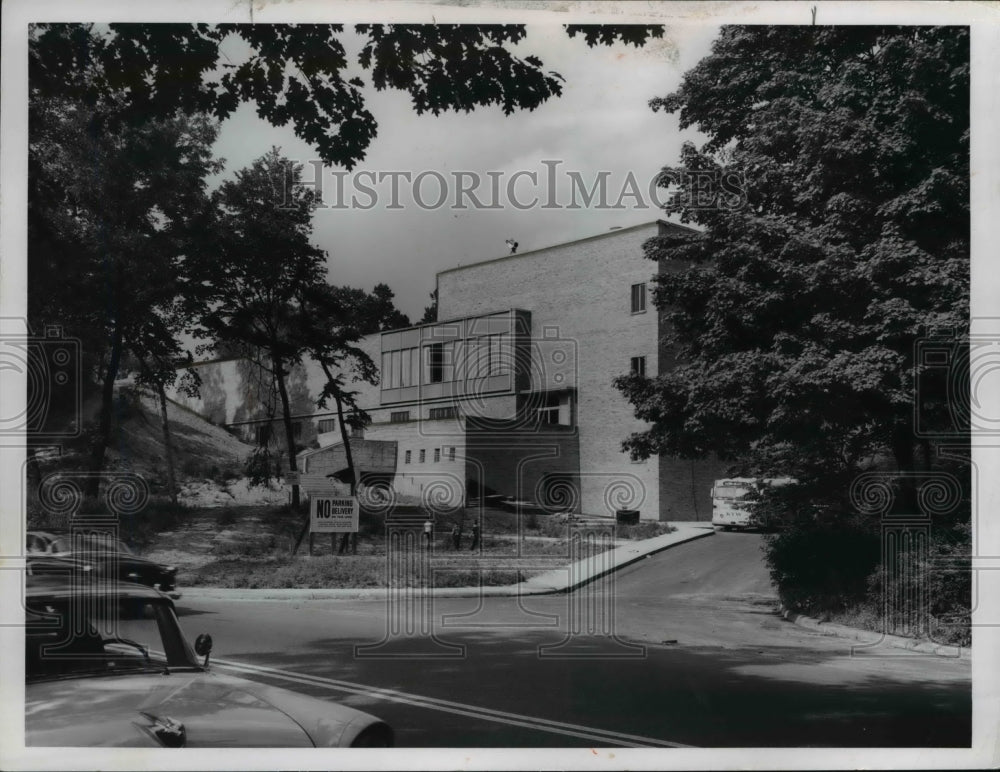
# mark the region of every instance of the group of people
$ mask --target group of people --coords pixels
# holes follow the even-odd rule
[[[455,523],[451,531],[451,537],[454,551],[461,549],[463,532],[461,523]],[[479,547],[480,539],[480,526],[478,521],[473,521],[471,528],[471,538],[470,551],[474,551]],[[430,550],[433,538],[433,523],[430,519],[424,522],[425,547]]]

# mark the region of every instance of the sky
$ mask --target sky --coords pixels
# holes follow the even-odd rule
[[[521,55],[534,54],[565,79],[563,94],[534,110],[504,116],[500,108],[482,108],[470,113],[416,116],[405,92],[365,90],[369,107],[380,127],[365,159],[352,172],[320,165],[317,154],[288,127],[277,128],[256,117],[253,105],[244,105],[222,125],[215,152],[227,162],[220,178],[228,178],[276,145],[286,156],[304,164],[307,180],[320,182],[326,204],[314,217],[314,242],[329,253],[330,283],[370,288],[384,281],[396,292],[396,305],[416,323],[427,304],[438,271],[508,254],[505,239],[514,239],[523,252],[653,220],[662,215],[648,192],[650,179],[664,166],[678,163],[682,141],[700,139],[695,129],[678,130],[678,116],[652,112],[648,100],[675,91],[684,73],[707,54],[719,27],[689,24],[682,29],[668,27],[663,38],[650,41],[641,49],[621,44],[589,49],[581,37],[570,39],[560,24],[529,24],[527,36],[515,49]],[[572,200],[572,172],[588,190],[596,184],[604,171],[607,209],[577,198],[578,209],[565,208]],[[454,172],[476,173],[462,178],[480,202],[496,208],[477,208],[469,195],[461,195]],[[381,172],[410,172],[410,180],[398,175],[397,208],[392,209],[392,177],[372,177]],[[236,62],[242,54],[239,41],[231,41],[223,49]],[[359,48],[351,33],[343,39],[350,55]],[[426,206],[419,206],[413,196],[416,181],[423,172],[416,195]],[[638,184],[638,197],[629,183],[630,173]],[[375,189],[374,196],[361,191],[360,185]],[[343,174],[338,193],[337,170]],[[443,206],[431,208],[445,195]]]

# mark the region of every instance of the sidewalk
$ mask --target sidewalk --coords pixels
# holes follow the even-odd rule
[[[971,648],[938,643],[929,640],[905,637],[828,622],[823,622],[812,617],[796,613],[782,607],[781,614],[784,619],[798,626],[826,636],[831,636],[858,641],[856,649],[860,652],[869,651],[878,654],[878,647],[887,647],[909,651],[914,653],[971,660]]]
[[[649,539],[627,543],[598,556],[543,573],[518,584],[501,586],[433,588],[428,592],[434,597],[505,597],[548,594],[569,592],[603,576],[668,548],[696,539],[714,535],[711,523],[689,522],[674,522],[677,531]],[[205,600],[253,601],[272,600],[346,600],[353,599],[386,600],[387,588],[273,589],[236,589],[201,587],[182,587],[183,599],[192,601]],[[416,594],[425,594],[429,590],[416,588],[410,591]]]

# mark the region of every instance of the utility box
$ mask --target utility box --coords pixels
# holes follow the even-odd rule
[[[639,523],[640,515],[640,511],[636,509],[620,509],[616,511],[616,523],[620,525],[635,525]]]

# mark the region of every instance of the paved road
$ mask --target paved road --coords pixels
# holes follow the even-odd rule
[[[213,658],[233,672],[374,712],[395,725],[398,745],[430,747],[657,746],[967,746],[970,741],[971,700],[969,662],[882,649],[852,656],[851,642],[816,635],[777,617],[757,535],[722,533],[654,555],[570,596],[435,600],[431,611],[436,639],[419,633],[419,607],[414,608],[415,633],[386,639],[388,607],[385,601],[217,601],[181,602],[182,623],[189,635],[210,631],[217,643]],[[357,652],[355,645],[382,645]]]

